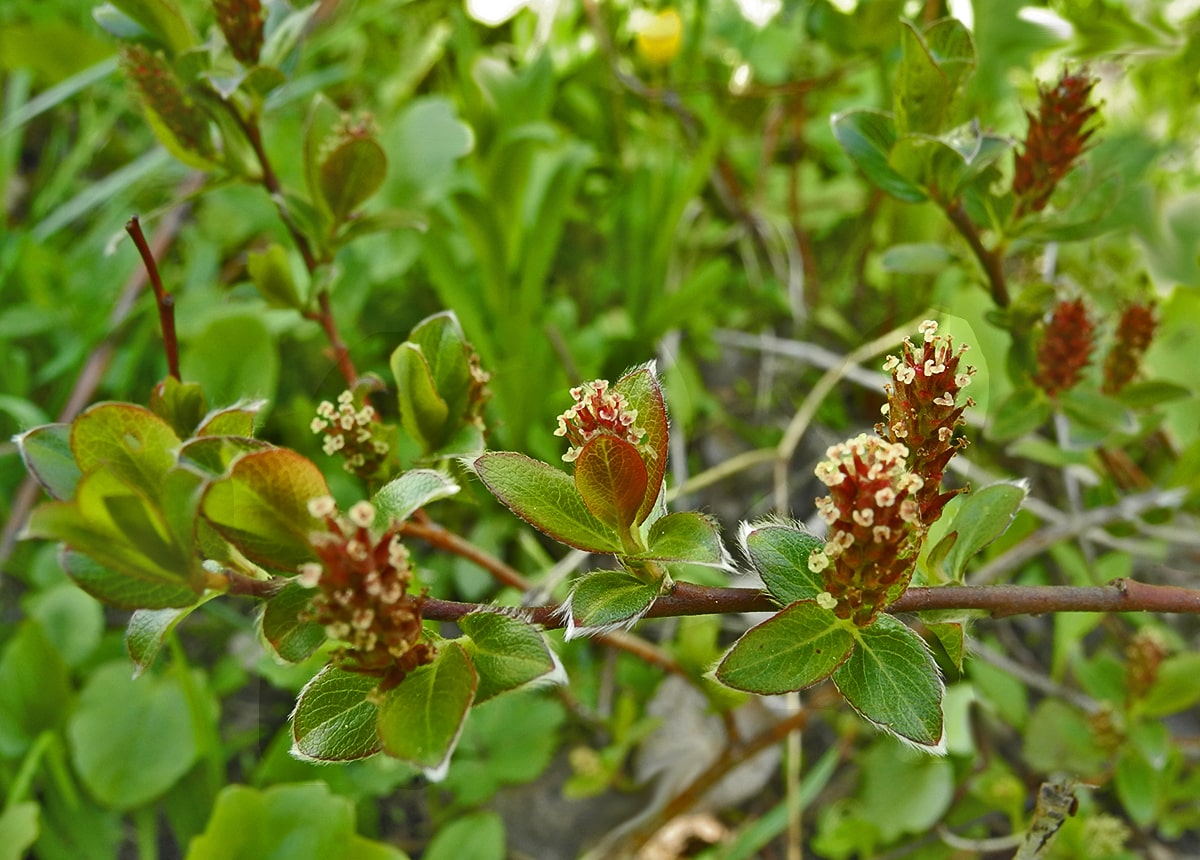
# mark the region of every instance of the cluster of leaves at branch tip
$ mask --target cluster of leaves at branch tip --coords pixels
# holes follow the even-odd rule
[[[486,452],[470,463],[488,490],[517,515],[552,538],[577,549],[616,556],[623,569],[590,573],[577,581],[563,607],[568,637],[588,635],[633,624],[673,582],[670,571],[672,565],[697,564],[727,569],[730,563],[714,521],[699,512],[667,513],[662,497],[668,451],[668,421],[662,390],[652,362],[629,371],[612,384],[600,378],[570,390],[575,403],[559,416],[556,433],[570,444],[562,460],[571,465],[573,474],[515,452]]]

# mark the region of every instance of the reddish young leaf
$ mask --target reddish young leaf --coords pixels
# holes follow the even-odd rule
[[[612,436],[601,435],[584,445],[575,463],[575,484],[588,510],[602,522],[620,532],[628,531],[646,495],[648,476],[642,457],[634,445]]]
[[[649,516],[658,497],[665,474],[668,452],[668,420],[662,390],[652,361],[620,377],[613,387],[613,391],[624,396],[631,408],[637,410],[637,425],[647,431],[639,447],[639,453],[646,467],[647,477],[645,493],[634,522],[640,525]]]

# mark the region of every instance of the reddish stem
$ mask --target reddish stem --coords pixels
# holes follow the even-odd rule
[[[985,246],[975,225],[967,214],[960,201],[949,203],[943,203],[944,210],[950,221],[967,242],[976,258],[982,266],[989,281],[993,298],[998,307],[1005,308],[1011,303],[1001,255]]]
[[[150,283],[155,294],[169,374],[180,382],[179,356],[174,313],[175,297],[164,288],[156,263],[154,255],[142,231],[138,217],[134,216],[126,223],[126,230],[132,239],[142,259]]]

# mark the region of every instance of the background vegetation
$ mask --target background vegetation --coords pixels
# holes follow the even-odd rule
[[[249,148],[209,159],[149,122],[116,56],[131,19],[114,8],[54,0],[0,6],[0,189],[5,227],[0,237],[0,429],[6,437],[105,399],[145,403],[166,369],[157,311],[123,224],[139,213],[175,304],[183,379],[201,383],[212,405],[263,397],[257,435],[318,462],[343,507],[366,495],[308,429],[318,404],[346,388],[323,322],[334,319],[358,372],[391,381],[390,355],[422,318],[452,308],[492,377],[488,445],[558,462],[563,446],[551,433],[571,386],[658,358],[673,428],[669,486],[726,527],[774,512],[810,520],[819,488],[811,469],[827,446],[873,426],[883,400],[877,362],[925,317],[939,318],[977,367],[960,483],[1027,478],[1032,492],[1010,529],[966,570],[966,583],[1096,585],[1120,576],[1196,588],[1200,404],[1193,391],[1200,336],[1200,260],[1197,256],[1200,17],[1188,2],[943,3],[695,0],[673,7],[587,0],[534,4],[485,24],[481,4],[435,0],[264,4],[274,77],[255,82],[263,152],[275,171],[288,229]],[[393,758],[321,767],[288,758],[294,697],[327,657],[281,666],[262,649],[251,601],[211,600],[166,638],[164,659],[134,683],[122,635],[129,614],[106,608],[69,581],[53,544],[15,541],[37,496],[13,443],[0,446],[0,509],[6,517],[0,625],[0,858],[308,857],[569,858],[620,832],[641,843],[670,821],[691,853],[710,858],[810,857],[1010,857],[1015,845],[987,841],[1026,829],[1040,782],[1064,774],[1080,781],[1079,809],[1044,856],[1066,858],[1195,857],[1200,816],[1200,641],[1193,616],[1070,614],[975,620],[967,664],[937,651],[946,682],[947,757],[925,757],[868,728],[827,685],[775,701],[731,696],[701,678],[750,621],[737,615],[644,621],[637,631],[676,671],[621,650],[554,637],[571,686],[509,695],[472,713],[445,781],[435,785]],[[854,109],[894,110],[907,37],[952,11],[969,22],[975,66],[954,99],[926,81],[917,88],[947,111],[930,136],[975,124],[998,143],[962,195],[979,250],[948,203],[905,193],[829,120]],[[1096,127],[1085,156],[1038,215],[1012,228],[1013,152],[1028,152],[1029,115],[1066,69],[1095,77]],[[386,176],[368,198],[343,201],[326,233],[301,204],[313,191],[309,140],[318,93],[335,126],[344,112],[386,155]],[[585,561],[536,535],[475,487],[468,502],[437,509],[440,522],[527,575],[542,603],[565,596],[564,575]],[[522,596],[464,558],[412,546],[421,581],[438,598],[516,603]],[[1045,350],[1059,302],[1081,298],[1096,335],[1074,346],[1090,358],[1068,395],[1048,390]],[[1103,390],[1123,308],[1152,305],[1158,328],[1125,397]],[[219,90],[231,68],[208,3],[181,3],[209,58],[208,81]],[[689,578],[707,585],[751,584],[697,567]],[[287,296],[329,296],[328,316]],[[1013,301],[999,303],[990,259],[1003,275]],[[386,420],[397,420],[391,393],[374,395]],[[406,465],[421,454],[413,439],[398,442]],[[311,267],[294,234],[314,236]]]

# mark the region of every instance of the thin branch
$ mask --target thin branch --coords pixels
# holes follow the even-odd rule
[[[967,242],[973,253],[983,268],[989,282],[993,299],[998,307],[1005,308],[1010,304],[1010,296],[1003,268],[1003,261],[1001,255],[985,246],[975,225],[967,214],[960,201],[944,204],[944,210],[950,221]]]
[[[1105,586],[956,586],[911,588],[887,609],[891,614],[932,610],[975,610],[1000,618],[1014,615],[1065,612],[1153,612],[1173,614],[1200,614],[1200,590],[1173,586],[1154,585],[1120,577]],[[758,589],[702,586],[678,581],[670,592],[660,596],[644,616],[650,618],[755,612],[777,612],[781,607],[773,598]],[[429,620],[454,621],[472,612],[489,608],[482,604],[451,601],[429,598],[424,605],[423,616]],[[522,617],[550,629],[564,627],[559,605],[544,605],[520,610]]]
[[[529,590],[535,586],[520,573],[510,566],[480,549],[472,543],[431,520],[427,515],[419,511],[415,516],[400,525],[399,532],[403,537],[414,537],[422,540],[436,548],[459,556],[473,563],[489,573],[502,584],[524,591]]]
[[[155,294],[169,374],[180,382],[179,354],[174,315],[175,300],[173,295],[165,289],[156,262],[154,254],[143,233],[138,217],[134,215],[124,226],[136,246]]]

